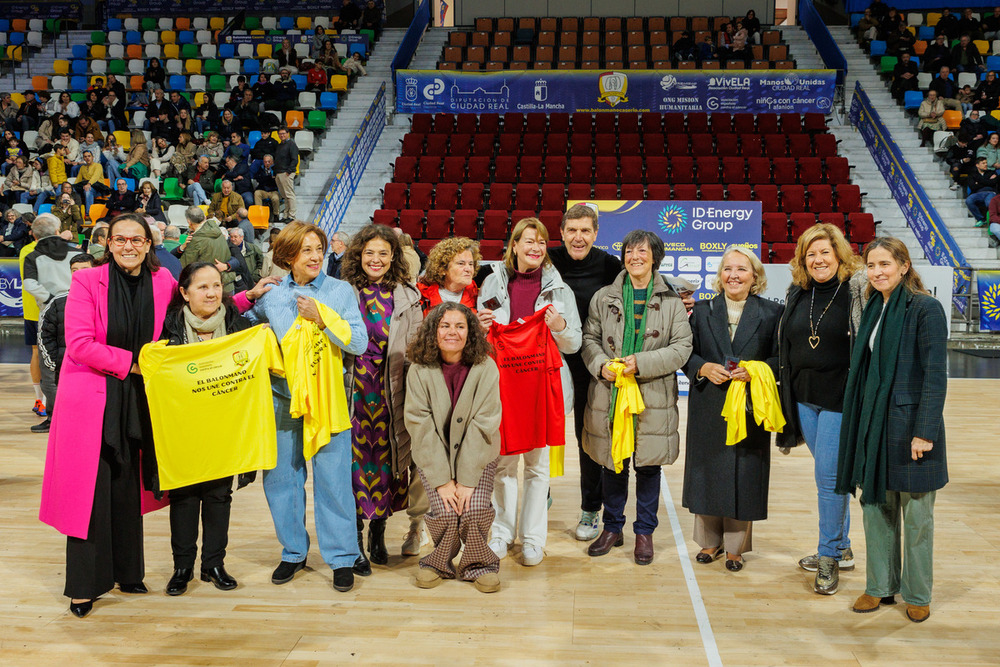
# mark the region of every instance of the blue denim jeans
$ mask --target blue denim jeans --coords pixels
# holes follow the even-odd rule
[[[634,534],[652,535],[658,524],[657,512],[659,501],[661,473],[660,466],[639,466],[635,468],[636,478],[636,520],[633,524]],[[606,468],[602,468],[602,484],[604,511],[603,516],[603,530],[614,533],[622,533],[625,522],[625,507],[628,495],[629,471],[632,459],[625,459],[621,473],[617,473]]]
[[[199,183],[194,183],[187,186],[186,191],[189,197],[192,199],[193,205],[198,206],[209,202],[209,198],[207,197],[203,188]]]
[[[351,433],[349,429],[335,435],[312,457],[315,529],[322,559],[333,569],[352,566],[359,555],[357,537],[356,508],[352,485],[352,454]],[[301,562],[306,559],[310,544],[306,523],[306,499],[305,484],[309,473],[303,454],[303,418],[294,419],[289,415],[290,400],[273,394],[277,432],[277,466],[263,473],[263,485],[278,539],[283,546],[282,561]]]
[[[807,445],[814,458],[814,471],[818,495],[819,533],[818,554],[839,559],[840,551],[850,547],[849,531],[850,527],[849,496],[835,493],[842,413],[822,409],[812,404],[798,403],[797,407],[801,429]]]
[[[965,201],[967,208],[975,220],[979,221],[984,219],[990,202],[995,195],[996,197],[996,192],[989,190],[983,190],[970,194]]]

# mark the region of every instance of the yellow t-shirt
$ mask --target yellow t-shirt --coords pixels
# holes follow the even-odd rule
[[[160,489],[167,490],[256,470],[274,468],[276,464],[276,430],[269,373],[283,374],[281,354],[273,330],[260,324],[245,331],[198,343],[168,346],[165,340],[144,345],[139,356],[139,363],[145,382],[159,470]]]
[[[281,340],[286,376],[291,396],[290,415],[295,418],[304,417],[303,454],[307,461],[321,448],[329,443],[331,435],[349,429],[351,424],[344,386],[342,352],[317,325],[299,315]],[[346,344],[350,343],[351,335],[350,324],[329,307],[313,299],[324,322],[334,336]]]
[[[47,164],[50,180],[53,186],[58,186],[67,180],[65,163],[62,158],[56,155],[52,155],[47,160]]]
[[[37,242],[33,241],[24,246],[19,253],[19,262],[20,274],[22,281],[22,297],[23,319],[37,322],[39,319],[40,310],[33,296],[23,289],[24,266],[26,257],[34,250]]]

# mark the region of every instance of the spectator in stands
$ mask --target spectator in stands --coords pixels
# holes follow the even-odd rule
[[[224,227],[229,228],[236,226],[243,226],[241,222],[245,221],[248,229],[250,238],[253,238],[253,229],[247,218],[247,212],[242,197],[234,191],[232,181],[223,179],[221,183],[219,192],[213,194],[207,212],[208,216],[216,218]]]
[[[69,117],[71,119],[77,119],[80,115],[80,109],[78,104],[72,100],[70,94],[64,91],[59,96],[59,101],[56,110],[57,112]]]
[[[922,57],[924,72],[932,73],[939,72],[942,67],[951,65],[951,50],[947,43],[947,37],[943,34],[938,34],[935,38],[934,42],[928,46]]]
[[[220,134],[214,131],[210,131],[206,136],[206,141],[201,144],[197,149],[196,153],[199,157],[204,156],[208,158],[210,166],[213,170],[218,169],[222,159],[225,148],[220,139]],[[226,110],[224,114],[229,113],[231,117],[231,113]]]
[[[79,206],[83,204],[83,200],[75,191],[72,183],[67,180],[62,183],[59,188],[57,194],[56,199],[63,195],[68,195],[74,204]]]
[[[214,191],[214,181],[215,177],[210,165],[208,156],[200,156],[188,169],[185,179],[186,183],[186,193],[196,206],[208,203],[209,199],[206,193]]]
[[[152,237],[151,241],[152,249],[160,263],[161,267],[169,271],[174,278],[178,279],[182,270],[180,262],[164,245],[164,235],[156,225],[150,227]]]
[[[253,90],[249,88],[243,91],[242,97],[237,104],[231,108],[240,126],[246,131],[256,130],[260,128],[260,106],[254,99]]]
[[[990,248],[997,248],[1000,244],[1000,197],[994,197],[990,202],[988,209],[987,220],[990,221],[988,227],[988,242]]]
[[[950,147],[944,159],[949,166],[953,181],[950,190],[958,190],[961,184],[965,182],[970,173],[975,167],[974,161],[976,157],[975,151],[969,144],[969,138],[963,134],[958,136],[956,143]]]
[[[244,206],[248,208],[254,204],[254,188],[249,166],[242,156],[242,149],[235,147],[225,159],[226,170],[220,178],[232,182],[234,191],[243,199]]]
[[[980,21],[973,16],[973,10],[968,7],[963,10],[962,18],[958,22],[958,33],[961,35],[967,35],[973,40],[980,40],[984,39],[984,35]]]
[[[996,71],[986,71],[985,79],[981,81],[976,90],[975,98],[973,104],[974,108],[982,111],[986,114],[995,109],[1000,105],[1000,79],[998,79]]]
[[[221,114],[214,100],[212,95],[205,95],[203,102],[196,110],[195,120],[197,131],[199,137],[203,136],[207,129],[216,123]]]
[[[178,113],[183,109],[187,109],[190,113],[191,109],[190,104],[186,97],[182,95],[179,91],[175,90],[170,93],[170,101],[176,111],[174,113]]]
[[[328,256],[326,269],[327,275],[336,278],[340,278],[342,260],[348,244],[350,243],[350,236],[342,231],[338,231],[331,235],[330,246],[330,252]]]
[[[265,102],[265,107],[270,110],[274,110],[281,111],[293,109],[297,101],[298,91],[295,81],[290,78],[290,71],[287,67],[283,67],[280,71],[280,79],[272,85],[272,97]]]
[[[984,18],[980,24],[980,28],[983,32],[983,39],[990,41],[1000,39],[1000,7],[994,7],[992,14]]]
[[[160,59],[154,57],[149,60],[147,68],[144,74],[144,83],[146,90],[148,96],[154,96],[156,90],[162,90],[165,84],[166,76],[166,72],[161,66]]]
[[[158,183],[163,175],[164,170],[168,169],[171,160],[175,152],[175,148],[171,144],[166,137],[159,137],[153,141],[150,150],[150,174]]]
[[[146,180],[142,182],[135,196],[135,212],[147,217],[150,217],[159,222],[166,223],[166,218],[163,211],[160,197],[153,185],[151,181]]]
[[[118,130],[125,130],[128,126],[128,122],[126,118],[126,105],[124,96],[119,96],[113,88],[104,99],[103,103],[107,111],[107,118],[108,132],[112,133]]]
[[[943,8],[941,14],[942,14],[938,22],[935,26],[935,35],[944,35],[949,42],[957,37],[961,34],[959,28],[958,18],[952,14],[949,8]]]
[[[360,8],[355,4],[353,0],[344,0],[339,13],[337,26],[340,31],[345,28],[354,29],[358,28],[359,22],[362,16]]]
[[[212,141],[212,136],[216,134],[216,142],[222,137],[228,137],[234,132],[238,132],[242,129],[238,120],[230,109],[226,108],[222,112],[213,126],[213,130],[205,135],[208,141]],[[222,154],[221,149],[220,151],[217,159],[221,160]],[[222,150],[225,150],[219,141]]]
[[[276,181],[279,192],[285,203],[285,212],[284,221],[294,220],[296,215],[296,197],[294,189],[294,179],[296,174],[299,157],[298,147],[291,138],[287,127],[283,126],[277,130],[280,142],[274,154],[274,168]]]
[[[111,218],[116,217],[121,214],[134,211],[135,207],[135,193],[128,189],[128,181],[124,178],[119,178],[116,182],[116,189],[109,198],[106,205]]]
[[[903,100],[905,92],[918,89],[918,85],[917,78],[919,71],[916,63],[912,62],[910,54],[907,52],[901,55],[899,61],[894,68],[893,75],[893,81],[890,90],[894,98],[899,102]]]
[[[193,134],[197,132],[197,125],[188,108],[184,108],[179,110],[172,127],[170,135],[166,138],[173,143],[177,141],[181,132],[186,132]]]
[[[92,139],[103,142],[104,136],[97,121],[82,112],[75,126],[75,137],[78,142],[84,140],[88,135],[92,135]]]
[[[711,33],[705,35],[703,41],[698,44],[699,54],[698,56],[699,62],[703,62],[707,60],[715,60],[717,57],[717,53],[713,43]]]
[[[365,67],[363,66],[361,54],[356,52],[344,62],[343,68],[349,76],[355,77],[360,76],[366,76],[367,74]]]
[[[231,253],[241,257],[248,273],[249,279],[249,285],[247,289],[252,288],[260,280],[263,266],[263,253],[259,246],[253,241],[254,236],[246,237],[243,227],[235,227],[229,230],[229,237]]]
[[[181,264],[185,267],[195,262],[205,262],[213,265],[217,262],[228,263],[231,258],[227,234],[221,230],[216,219],[206,219],[205,213],[195,205],[185,210],[185,216],[189,226],[189,232],[185,244],[179,247]],[[231,271],[226,271],[222,273],[223,285],[224,294],[232,295],[235,276]]]
[[[117,141],[114,134],[108,134],[102,155],[106,176],[109,180],[114,181],[120,177],[120,168],[127,158],[126,154]]]
[[[46,159],[46,168],[47,178],[43,174],[40,190],[35,199],[33,207],[37,216],[40,206],[46,203],[48,198],[57,194],[63,182],[67,181],[66,162],[66,145],[57,142],[53,149],[53,153]]]
[[[84,197],[85,211],[89,216],[90,209],[94,202],[96,195],[107,196],[111,191],[103,182],[104,172],[100,165],[94,157],[94,152],[90,150],[84,150],[83,155],[84,163],[78,173],[74,188],[80,196]]]
[[[908,28],[904,20],[900,22],[896,31],[888,35],[886,39],[887,43],[887,54],[899,56],[904,53],[913,54],[916,41],[916,37]]]
[[[237,79],[237,85],[232,90],[230,96],[230,100],[227,106],[238,104],[243,98],[245,92],[250,91],[252,95],[252,86],[249,84],[245,75],[239,75]]]
[[[965,114],[971,113],[973,109],[974,92],[970,84],[967,84],[959,89],[956,98],[960,104],[962,113]]]
[[[987,160],[987,168],[996,171],[1000,174],[1000,134],[994,132],[989,135],[987,142],[976,150],[976,155],[977,159],[984,156]]]
[[[65,167],[71,176],[75,176],[79,166],[83,163],[80,157],[80,144],[76,140],[72,138],[72,132],[67,128],[60,129],[60,135],[56,145],[60,145],[64,146],[66,150],[64,160]]]
[[[310,55],[315,58],[322,52],[324,43],[327,39],[325,26],[318,24],[314,28],[314,34],[311,44]]]
[[[341,64],[341,57],[334,46],[332,40],[326,38],[320,51],[316,56],[316,60],[318,64],[325,68],[328,78],[334,75],[339,74],[347,75],[349,71]]]
[[[258,140],[251,150],[251,160],[262,160],[265,155],[269,154],[273,156],[279,145],[277,140],[272,136],[270,132],[267,132]],[[269,116],[270,114],[265,114]]]
[[[276,181],[273,156],[269,154],[265,154],[259,163],[255,162],[255,166],[252,170],[252,176],[255,182],[254,197],[254,204],[261,207],[265,199],[268,199],[272,218],[278,218],[280,209],[280,197]]]
[[[674,43],[671,50],[671,56],[675,68],[680,62],[691,61],[698,61],[699,55],[699,51],[692,32],[685,30],[681,35]]]
[[[968,34],[963,34],[960,39],[958,44],[952,49],[951,62],[956,72],[969,72],[980,74],[985,71],[984,60],[977,46],[973,43]]]
[[[30,153],[27,145],[10,130],[4,130],[3,135],[2,148],[3,166],[2,170],[5,175],[14,164],[16,158],[20,156],[27,159]]]
[[[33,183],[37,188],[28,191],[28,197],[22,197],[22,203],[28,203],[28,199],[36,200],[43,193],[47,193],[52,187],[50,176],[48,172],[48,157],[44,160],[37,156],[32,159],[30,163],[38,177]],[[32,211],[37,214],[37,210]]]
[[[93,155],[100,156],[101,150],[101,144],[104,138],[102,135],[99,141],[92,133],[88,133],[79,141],[78,149],[81,161],[82,163],[84,152],[89,151]]]
[[[176,114],[176,110],[167,98],[164,97],[164,92],[162,88],[159,88],[154,91],[154,97],[147,107],[145,120],[143,129],[151,131],[154,138],[161,135],[169,136],[173,118]]]
[[[293,47],[290,39],[286,37],[282,40],[281,47],[273,56],[278,62],[279,67],[288,69],[292,73],[297,73],[299,68],[299,59],[297,53]]]
[[[382,17],[382,9],[376,6],[374,0],[368,0],[362,13],[361,24],[362,29],[374,30],[376,39],[377,39],[381,33]]]
[[[29,192],[40,190],[39,175],[25,156],[19,156],[14,160],[14,165],[9,171],[4,181],[0,185],[0,192],[3,196],[5,202],[9,205],[28,202]]]
[[[20,130],[19,126],[15,123],[18,112],[18,107],[14,102],[10,92],[0,93],[0,128],[15,130]]]
[[[126,100],[126,90],[124,84],[118,80],[117,76],[113,74],[109,74],[107,77],[106,90],[107,88],[107,94],[114,92],[117,100]]]
[[[39,110],[34,91],[24,91],[25,101],[21,104],[15,117],[15,121],[19,126],[22,133],[32,130],[37,128],[39,123]]]
[[[959,133],[969,137],[969,142],[972,147],[978,150],[986,140],[986,134],[987,130],[985,124],[981,121],[980,112],[977,110],[971,110],[967,117],[963,119],[960,125]]]
[[[938,98],[944,105],[946,109],[957,110],[961,111],[961,105],[957,99],[957,95],[959,88],[953,77],[950,73],[950,67],[944,66],[940,68],[939,75],[930,83],[929,90],[936,92]]]
[[[103,131],[107,125],[105,119],[107,115],[107,111],[102,102],[108,93],[102,89],[102,91],[92,90],[87,93],[87,98],[80,104],[81,120],[85,116],[94,120]],[[78,139],[83,137],[78,134]],[[98,95],[99,91],[103,94]],[[79,123],[77,129],[79,130]]]
[[[965,198],[965,203],[977,226],[985,226],[985,218],[990,202],[997,194],[997,186],[1000,182],[1000,178],[994,170],[988,168],[987,157],[983,156],[975,159],[975,167],[968,175],[968,187],[969,195]]]
[[[150,174],[150,158],[145,135],[141,130],[135,129],[131,130],[130,140],[131,146],[125,162],[119,170],[130,178],[137,180],[144,178]]]
[[[90,241],[87,247],[87,252],[94,257],[95,262],[99,260],[104,256],[107,247],[108,223],[104,222],[98,222],[92,231],[90,237]]]
[[[762,35],[761,23],[756,17],[754,9],[749,9],[742,21],[743,28],[747,31],[748,38],[748,42],[752,44],[760,44]]]
[[[4,212],[3,217],[0,221],[0,257],[7,258],[17,258],[28,237],[28,227],[23,223],[15,209],[11,208]]]
[[[80,207],[74,204],[73,199],[69,196],[64,194],[59,197],[50,212],[59,220],[60,225],[59,232],[69,231],[74,236],[82,230],[83,218],[81,214]]]
[[[174,225],[167,225],[163,232],[163,244],[166,249],[171,252],[180,246],[180,229]]]
[[[169,159],[169,167],[166,176],[175,176],[183,180],[191,166],[195,163],[196,159],[197,146],[193,143],[191,134],[185,132],[180,134],[178,144],[174,148],[172,156]]]
[[[307,80],[306,91],[321,92],[327,90],[328,80],[327,72],[314,61],[306,61],[305,63]]]
[[[224,159],[228,157],[239,150],[239,161],[247,162],[250,152],[249,145],[244,142],[242,133],[234,131],[228,137],[224,154]]]
[[[252,89],[254,93],[255,99],[258,103],[263,104],[272,97],[272,85],[269,77],[265,72],[258,75],[258,81],[254,84]]]

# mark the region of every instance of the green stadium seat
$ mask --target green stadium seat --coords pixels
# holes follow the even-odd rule
[[[324,130],[326,126],[327,118],[326,112],[322,110],[313,110],[309,112],[307,119],[307,129],[315,129]]]
[[[222,61],[217,59],[212,59],[204,61],[203,71],[206,75],[210,75],[219,74],[222,69]]]
[[[181,187],[178,178],[166,178],[164,181],[164,193],[161,199],[170,200],[182,200],[185,196],[185,191],[183,187]]]
[[[102,45],[106,43],[106,34],[102,31],[92,31],[90,37],[90,43],[95,44]]]
[[[225,76],[220,74],[210,76],[208,83],[208,91],[225,91],[227,88],[227,80]]]

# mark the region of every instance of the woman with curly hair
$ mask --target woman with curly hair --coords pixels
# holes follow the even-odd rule
[[[417,283],[417,288],[422,296],[425,315],[434,307],[445,301],[461,303],[475,312],[478,288],[473,280],[479,269],[481,258],[478,242],[465,237],[455,237],[442,240],[434,246],[429,255],[425,272]]]
[[[423,317],[419,293],[408,281],[408,266],[398,239],[390,227],[369,224],[352,237],[341,266],[341,278],[353,286],[367,331],[367,347],[361,355],[345,357],[346,380],[353,393],[352,439],[353,443],[352,477],[357,511],[359,554],[354,566],[355,572],[363,576],[371,575],[371,562],[384,566],[389,560],[384,538],[386,520],[393,512],[407,507],[410,454],[410,439],[402,420],[407,343],[414,337]],[[422,489],[413,489],[412,502],[426,506],[426,497]],[[363,547],[364,519],[369,519],[368,558]]]
[[[499,452],[499,428],[501,417],[498,368],[490,356],[490,347],[473,311],[462,304],[447,302],[436,306],[425,319],[407,353],[412,363],[407,376],[407,394],[405,402],[405,424],[412,436],[412,454],[431,504],[426,519],[435,549],[420,561],[415,584],[421,588],[432,588],[445,579],[459,578],[473,582],[478,591],[489,593],[499,590],[499,558],[488,546],[487,541],[495,514],[491,500]],[[452,562],[463,546],[462,556],[457,571]]]

